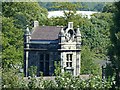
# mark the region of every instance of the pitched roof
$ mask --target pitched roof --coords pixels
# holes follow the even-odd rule
[[[40,27],[36,27],[34,31],[32,32],[31,37],[32,40],[54,40],[58,39],[58,35],[61,29],[61,27],[53,26],[38,26]]]

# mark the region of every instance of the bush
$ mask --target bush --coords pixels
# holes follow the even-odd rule
[[[108,78],[103,80],[101,76],[97,75],[99,76],[94,76],[94,75],[89,77],[88,79],[84,79],[79,76],[76,76],[76,77],[67,72],[62,73],[58,73],[56,69],[57,75],[54,80],[45,80],[44,81],[43,76],[41,73],[41,77],[37,77],[34,75],[28,77],[28,79],[23,77],[22,73],[19,73],[18,75],[18,71],[13,69],[3,73],[3,88],[18,88],[33,89],[37,88],[38,89],[58,90],[62,90],[60,89],[69,90],[77,90],[75,89],[84,90],[108,90],[112,88],[114,80],[114,78]],[[55,68],[58,69],[60,68]]]

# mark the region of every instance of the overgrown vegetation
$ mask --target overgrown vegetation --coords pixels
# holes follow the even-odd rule
[[[114,76],[113,78],[105,79],[103,80],[101,76],[97,75],[97,76],[92,75],[90,76],[86,79],[79,76],[76,77],[67,72],[62,73],[60,72],[60,68],[59,66],[61,65],[57,64],[59,65],[54,65],[56,66],[56,70],[55,71],[56,77],[52,80],[44,80],[42,74],[41,77],[36,77],[34,74],[34,72],[37,72],[32,70],[36,67],[32,67],[30,68],[31,76],[30,76],[26,78],[23,75],[23,73],[20,73],[16,70],[11,70],[8,72],[4,72],[3,81],[3,88],[16,88],[33,89],[41,89],[54,90],[58,89],[56,90],[63,90],[61,89],[69,90],[67,89],[72,90],[77,90],[75,89],[85,90],[94,90],[92,89],[97,90],[107,90],[114,87],[112,87],[114,80]],[[9,74],[10,76],[8,77],[7,75]]]

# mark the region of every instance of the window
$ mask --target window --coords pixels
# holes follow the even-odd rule
[[[40,61],[43,61],[44,59],[44,54],[40,54]]]
[[[45,60],[47,60],[48,62],[49,58],[49,54],[45,54]]]
[[[44,66],[43,62],[40,62],[40,71],[43,72],[44,72]]]
[[[39,68],[39,70],[44,73],[42,74],[46,76],[47,75],[49,75],[49,59],[50,55],[46,53],[40,53],[40,57]]]
[[[67,67],[72,67],[72,54],[67,54],[66,59],[67,57],[66,66]]]
[[[72,54],[67,54],[67,61],[72,61]]]

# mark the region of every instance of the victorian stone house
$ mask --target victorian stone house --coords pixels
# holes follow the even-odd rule
[[[68,25],[66,26],[39,26],[38,21],[35,21],[34,23],[34,27],[32,31],[30,32],[29,28],[27,27],[24,37],[24,68],[25,76],[29,76],[28,69],[31,66],[36,66],[37,68],[37,75],[39,76],[40,71],[44,73],[42,74],[45,76],[50,76],[54,74],[54,68],[55,70],[54,62],[56,61],[60,61],[61,68],[61,72],[67,71],[71,73],[75,76],[79,75],[80,74],[80,70],[81,64],[80,66],[81,60],[80,56],[81,52],[81,34],[79,28],[80,27],[74,28],[73,27],[73,22],[68,22]]]

